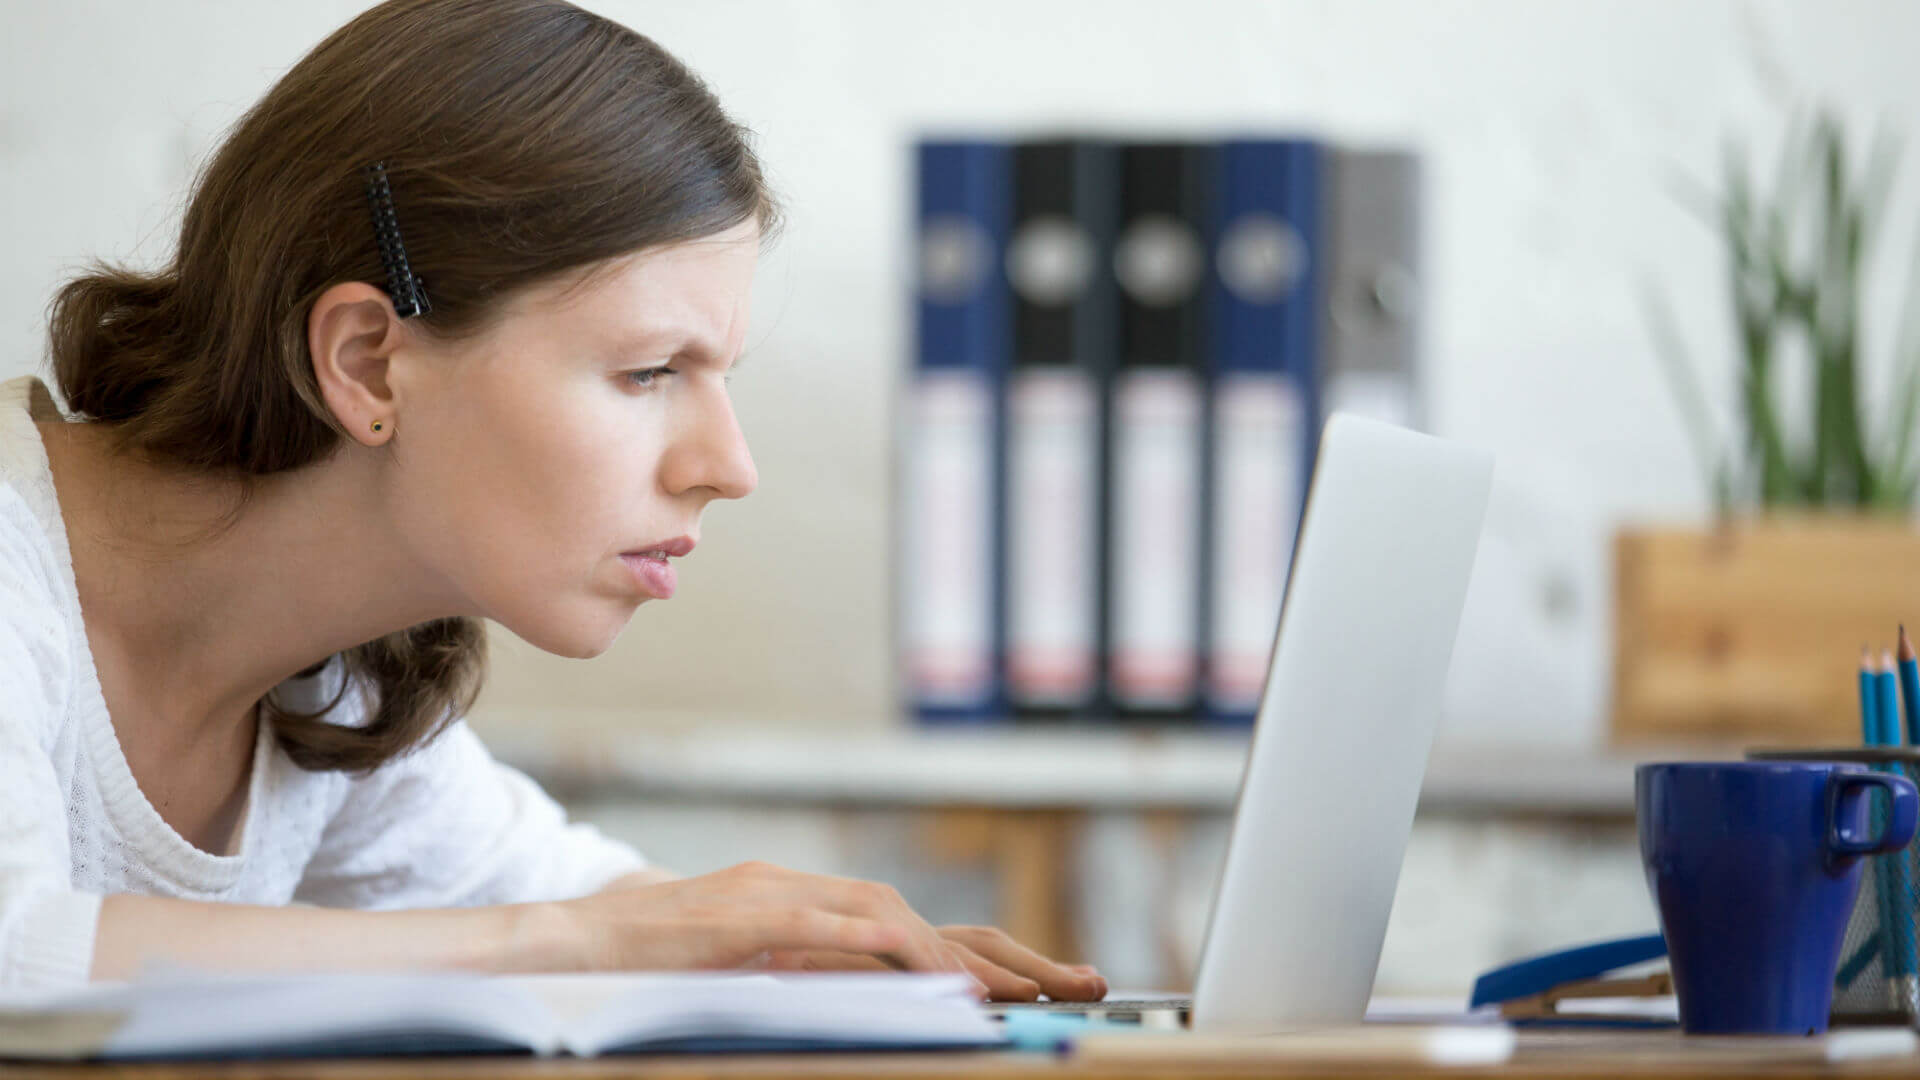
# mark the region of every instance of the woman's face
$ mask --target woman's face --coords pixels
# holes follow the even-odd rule
[[[756,485],[756,471],[731,406],[725,378],[741,347],[760,236],[752,221],[725,233],[617,260],[583,284],[542,286],[522,292],[480,338],[426,346],[415,362],[393,365],[395,404],[389,510],[424,565],[446,579],[436,584],[468,599],[467,609],[497,621],[540,649],[570,657],[596,656],[610,646],[640,603],[672,595],[671,558],[683,555],[699,537],[702,512],[712,499],[745,497]]]

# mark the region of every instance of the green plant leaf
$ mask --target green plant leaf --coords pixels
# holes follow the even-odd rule
[[[1771,268],[1785,258],[1777,249],[1780,237],[1768,234],[1765,218],[1757,212],[1741,145],[1729,140],[1723,158],[1726,192],[1723,202],[1723,235],[1729,247],[1729,287],[1744,364],[1740,382],[1746,420],[1746,440],[1758,459],[1758,498],[1764,506],[1789,505],[1802,501],[1802,479],[1790,459],[1774,405],[1771,385],[1773,348],[1783,295]]]
[[[1790,117],[1774,170],[1774,184],[1766,218],[1779,257],[1774,264],[1776,281],[1783,284],[1792,279],[1787,270],[1794,260],[1796,209],[1805,195],[1806,183],[1818,173],[1807,150],[1814,136],[1813,124],[1801,110],[1796,109]]]
[[[1817,499],[1865,505],[1873,501],[1877,481],[1865,450],[1858,397],[1856,352],[1858,315],[1857,284],[1861,250],[1861,209],[1849,182],[1844,126],[1830,113],[1824,113],[1816,126],[1815,142],[1821,165],[1821,185],[1817,206],[1815,260],[1806,320],[1817,368],[1816,418],[1818,427],[1816,445]]]
[[[1901,156],[1900,142],[1885,123],[1875,125],[1865,160],[1855,172],[1845,123],[1834,108],[1792,109],[1766,192],[1757,190],[1742,142],[1733,137],[1722,142],[1722,189],[1717,200],[1688,177],[1677,178],[1676,196],[1688,210],[1716,226],[1726,248],[1726,277],[1740,355],[1737,441],[1719,442],[1708,402],[1663,298],[1643,287],[1646,314],[1667,379],[1720,509],[1743,497],[1771,506],[1820,501],[1878,508],[1911,507],[1920,492],[1920,235],[1916,236],[1896,343],[1893,391],[1884,414],[1861,381],[1862,287],[1868,255],[1878,244]],[[1786,435],[1773,384],[1797,334],[1805,335],[1812,371],[1812,438],[1803,446]]]
[[[1717,504],[1724,510],[1730,494],[1727,464],[1708,400],[1700,382],[1698,371],[1687,355],[1685,345],[1665,299],[1643,280],[1642,305],[1658,358],[1696,456]]]
[[[1775,410],[1767,377],[1771,366],[1771,337],[1764,332],[1749,341],[1748,367],[1742,385],[1748,421],[1750,442],[1759,455],[1759,492],[1761,503],[1766,506],[1793,505],[1803,501],[1800,482],[1789,461]]]

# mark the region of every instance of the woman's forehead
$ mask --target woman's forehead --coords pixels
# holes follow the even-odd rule
[[[740,314],[747,301],[752,272],[758,256],[757,227],[750,224],[724,233],[622,256],[526,291],[507,311],[508,319],[528,328],[563,320],[574,334],[586,333],[610,347],[680,350],[684,348],[723,356],[739,333]]]
[[[756,232],[743,234],[729,232],[625,253],[562,272],[522,290],[517,302],[530,307],[556,308],[590,302],[598,295],[641,288],[662,291],[689,275],[714,276],[744,265],[751,266],[757,255]]]

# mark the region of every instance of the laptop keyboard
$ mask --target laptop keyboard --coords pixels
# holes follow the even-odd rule
[[[1191,1008],[1191,997],[1158,996],[1141,998],[1113,998],[1096,1002],[989,1002],[982,1005],[990,1017],[1001,1019],[1015,1012],[1043,1012],[1057,1015],[1080,1016],[1088,1020],[1117,1024],[1138,1024],[1162,1029],[1188,1026]]]

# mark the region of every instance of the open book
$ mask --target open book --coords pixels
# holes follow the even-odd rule
[[[386,974],[234,975],[171,973],[55,994],[0,993],[0,1057],[46,1059],[196,1059],[496,1052],[586,1056],[651,1052],[975,1048],[1005,1045],[1005,1038],[970,994],[970,980],[958,975],[858,974],[763,975],[714,973],[487,976],[452,973]]]

